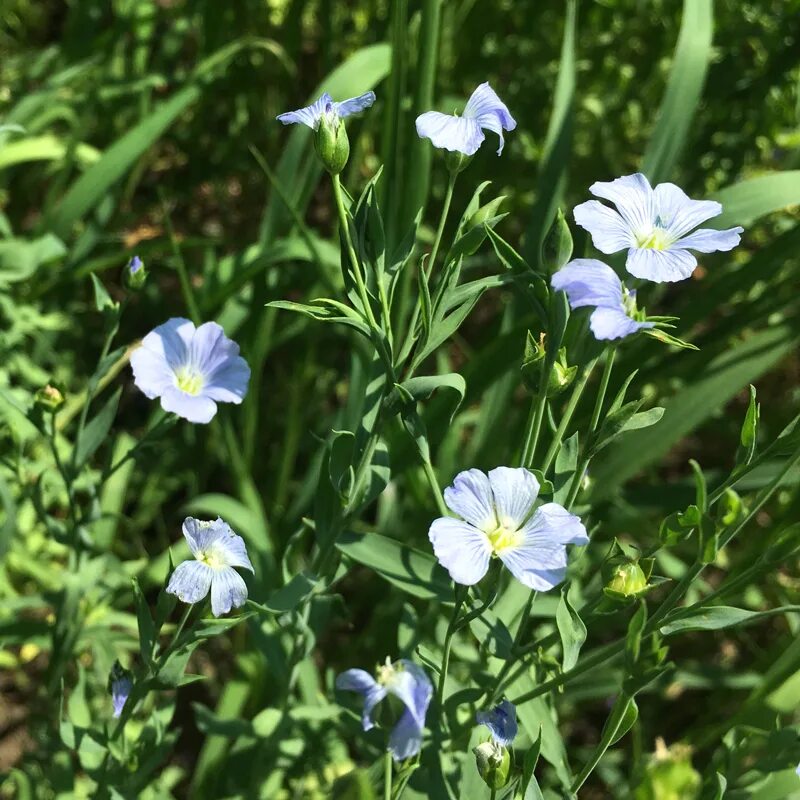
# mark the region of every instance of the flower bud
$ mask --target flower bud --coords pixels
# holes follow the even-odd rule
[[[511,761],[508,749],[498,745],[492,741],[487,741],[472,749],[475,756],[477,769],[481,777],[490,789],[498,789],[504,787],[508,782],[510,773]]]
[[[546,354],[546,344],[545,334],[541,333],[538,342],[529,331],[527,335],[522,367],[522,379],[529,390],[535,395],[539,392],[540,371],[543,367]],[[552,397],[566,389],[573,381],[577,372],[577,366],[568,366],[566,358],[566,350],[561,347],[548,377],[547,396]]]
[[[675,744],[667,748],[663,740],[659,738],[656,743],[656,750],[645,767],[645,772],[640,784],[636,788],[635,798],[643,800],[659,800],[663,798],[685,798],[692,800],[700,795],[702,780],[700,773],[691,765],[691,749],[685,745]]]
[[[138,291],[143,287],[147,279],[148,274],[143,261],[135,254],[126,265],[123,270],[122,280],[124,285],[129,289],[133,291]]]
[[[613,593],[629,597],[636,596],[648,587],[647,577],[638,562],[636,563],[627,563],[618,565],[612,578],[607,584],[606,588]]]
[[[337,175],[342,172],[349,158],[350,148],[348,136],[343,122],[333,109],[328,108],[322,115],[315,133],[314,144],[316,152],[327,170],[331,175]]]
[[[122,667],[118,659],[113,665],[108,678],[108,684],[107,689],[112,698],[113,712],[114,718],[119,718],[133,688],[132,673]]]
[[[544,269],[549,275],[562,268],[570,260],[573,250],[573,241],[569,226],[562,211],[558,209],[555,218],[542,243],[541,250],[541,262]]]
[[[51,384],[46,385],[35,392],[34,401],[36,406],[46,411],[55,412],[64,404],[65,400],[63,393],[59,388]]]

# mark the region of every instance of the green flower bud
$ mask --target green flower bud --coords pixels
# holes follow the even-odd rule
[[[702,782],[701,775],[692,767],[690,747],[676,743],[668,749],[662,739],[656,741],[656,749],[645,770],[645,775],[634,793],[635,800],[694,800],[699,797]]]
[[[546,342],[545,333],[541,334],[538,342],[528,330],[522,366],[522,379],[526,386],[535,396],[539,390],[540,373],[546,354]],[[553,365],[548,378],[547,395],[552,397],[566,389],[573,381],[577,372],[577,366],[568,366],[566,359],[566,349],[560,348],[557,359]]]
[[[569,226],[562,211],[558,209],[555,218],[542,243],[541,250],[541,262],[544,269],[548,274],[552,274],[563,267],[571,258],[573,250],[573,241]]]
[[[130,260],[123,270],[123,284],[129,289],[133,291],[139,291],[144,285],[148,277],[148,273],[143,262],[138,256],[134,255]]]
[[[445,157],[445,161],[447,168],[451,174],[453,176],[457,175],[467,167],[474,156],[469,156],[457,151],[447,151]]]
[[[487,741],[472,749],[476,759],[476,766],[481,777],[490,789],[498,789],[503,787],[508,783],[510,774],[511,760],[508,749],[500,746],[492,741]]]
[[[626,563],[618,565],[612,578],[607,584],[606,588],[612,592],[628,597],[635,596],[647,589],[648,584],[646,574],[638,563]]]
[[[464,231],[468,231],[489,221],[498,216],[499,208],[506,198],[505,196],[499,196],[481,207],[469,218],[464,226]]]
[[[65,400],[63,393],[60,389],[55,386],[49,384],[39,389],[35,394],[34,401],[36,406],[46,411],[55,412],[64,404]]]
[[[315,133],[314,142],[315,149],[326,169],[332,175],[337,175],[342,172],[349,158],[350,148],[349,141],[344,123],[334,111],[328,109],[321,117]]]

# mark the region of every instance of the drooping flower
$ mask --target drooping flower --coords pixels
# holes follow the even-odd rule
[[[133,688],[131,673],[122,667],[119,661],[115,661],[110,672],[108,682],[108,689],[112,699],[113,713],[114,718],[119,718],[128,699]]]
[[[245,542],[220,518],[214,521],[202,521],[188,516],[183,523],[182,530],[194,559],[181,562],[171,575],[166,591],[178,597],[181,601],[194,604],[205,598],[210,590],[212,614],[216,617],[228,613],[231,609],[241,607],[247,599],[248,591],[244,581],[233,567],[240,567],[255,572],[246,551]]]
[[[336,126],[338,120],[367,109],[375,103],[376,95],[372,90],[361,95],[339,102],[334,102],[330,94],[326,92],[312,105],[293,111],[283,113],[277,116],[277,120],[281,121],[284,125],[293,124],[303,124],[315,130],[319,127],[320,122],[325,115],[332,127]]]
[[[486,712],[478,712],[476,716],[477,722],[487,726],[491,732],[493,741],[499,746],[509,748],[517,734],[518,730],[515,705],[505,698],[499,705]]]
[[[336,677],[336,689],[357,692],[363,696],[362,725],[365,732],[374,727],[372,715],[377,705],[389,695],[393,695],[406,707],[390,734],[388,748],[396,761],[402,761],[415,755],[420,751],[427,710],[433,694],[433,687],[429,678],[422,668],[408,659],[401,659],[393,663],[387,658],[385,664],[379,666],[376,671],[377,679],[363,669],[350,669]]]
[[[221,326],[213,322],[204,323],[197,328],[190,320],[174,317],[147,334],[130,358],[136,386],[150,399],[160,397],[162,408],[192,422],[207,423],[216,415],[218,401],[240,404],[246,395],[251,369],[239,354],[239,346],[225,336]]]
[[[536,478],[528,469],[499,467],[486,474],[476,468],[459,473],[444,493],[445,504],[462,519],[447,517],[435,519],[428,532],[437,558],[456,583],[472,585],[481,580],[488,570],[490,557],[497,556],[517,579],[527,587],[540,591],[548,591],[564,579],[567,565],[566,544],[587,544],[589,540],[581,520],[557,503],[546,503],[533,510],[540,486]]]
[[[738,245],[743,228],[739,226],[725,230],[695,229],[704,222],[720,214],[723,208],[719,202],[691,200],[678,186],[671,183],[662,183],[653,188],[644,174],[638,173],[606,182],[596,182],[589,189],[593,195],[613,202],[615,210],[595,200],[586,201],[574,208],[574,216],[577,223],[591,234],[594,246],[607,255],[627,248],[626,268],[633,276],[657,282],[672,282],[689,278],[698,263],[691,250],[706,253],[730,250]]]
[[[471,156],[476,152],[485,138],[484,130],[491,130],[499,136],[499,147],[496,154],[501,155],[504,145],[503,130],[512,132],[516,127],[516,122],[505,105],[486,81],[477,87],[469,99],[462,116],[444,114],[436,111],[425,112],[416,119],[417,132],[420,138],[429,138],[435,147],[458,152]]]
[[[643,329],[654,327],[654,323],[645,321],[636,308],[635,291],[628,291],[613,270],[601,261],[593,259],[574,259],[551,277],[551,284],[554,289],[566,292],[571,308],[594,307],[590,320],[590,327],[597,340],[610,340],[622,338]]]

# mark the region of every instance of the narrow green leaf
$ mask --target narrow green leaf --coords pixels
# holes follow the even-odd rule
[[[570,584],[565,584],[561,589],[559,602],[556,613],[556,621],[562,645],[562,671],[566,672],[572,669],[577,662],[581,647],[586,640],[587,630],[585,625],[571,603],[568,596]]]
[[[121,386],[108,400],[98,413],[87,425],[82,434],[78,443],[75,459],[75,466],[78,470],[87,462],[106,439],[116,416],[118,406],[122,390]]]
[[[701,97],[711,54],[713,26],[713,9],[712,0],[684,0],[681,24],[672,67],[664,97],[658,115],[655,129],[645,152],[642,169],[654,185],[670,178],[687,138]]]

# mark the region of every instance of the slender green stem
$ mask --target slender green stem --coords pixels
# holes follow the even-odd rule
[[[528,419],[526,425],[526,433],[521,460],[521,466],[528,467],[532,464],[535,453],[537,447],[543,419],[547,404],[547,389],[549,382],[549,377],[553,367],[545,368],[543,363],[538,391],[536,397],[532,398]]]
[[[443,495],[431,463],[429,459],[423,457],[423,470],[437,505],[439,512],[442,516],[448,516],[450,513],[444,501]]]
[[[437,692],[437,708],[441,720],[444,716],[443,711],[444,695],[449,664],[453,636],[457,628],[459,614],[466,596],[466,590],[461,585],[456,585],[455,590],[455,601],[453,611],[448,626],[445,637],[441,667],[439,677]]]
[[[512,656],[506,660],[497,676],[494,689],[489,700],[489,705],[493,705],[498,700],[502,694],[502,686],[503,682],[514,665],[516,663],[514,659],[522,643],[531,611],[537,595],[537,591],[531,591],[523,608],[511,650]]]
[[[334,197],[337,208],[341,230],[345,240],[347,251],[358,293],[365,313],[369,322],[374,329],[378,327],[369,298],[365,281],[352,240],[347,213],[344,203],[343,192],[339,175],[331,175]]]
[[[173,252],[176,268],[183,297],[190,317],[195,324],[199,325],[202,320],[185,263],[173,228],[169,211],[164,196],[160,192],[165,225]]]
[[[449,179],[441,215],[430,256],[425,266],[425,279],[429,280],[437,257],[452,200],[457,173],[451,173]],[[404,344],[398,360],[402,363],[410,353],[414,345],[416,329],[421,311],[421,302],[417,302],[414,308]],[[410,369],[406,378],[412,374]]]
[[[452,200],[457,174],[456,172],[451,172],[449,178],[439,223],[431,252],[430,257],[426,265],[426,275],[430,277],[437,257],[450,208]]]
[[[607,352],[603,371],[593,411],[587,436],[587,441],[584,445],[584,454],[573,477],[565,506],[569,510],[575,501],[585,472],[590,462],[590,457],[586,455],[587,448],[598,426],[606,393],[613,367],[616,349],[613,345]]]
[[[384,756],[384,800],[391,800],[392,796],[393,765],[391,751],[387,749]]]
[[[597,359],[593,359],[586,367],[573,390],[558,427],[542,463],[540,468],[542,473],[546,473],[556,456],[561,445],[562,440],[590,376]]]
[[[497,792],[496,788],[491,788],[490,796],[490,800],[495,800],[496,798]]]

